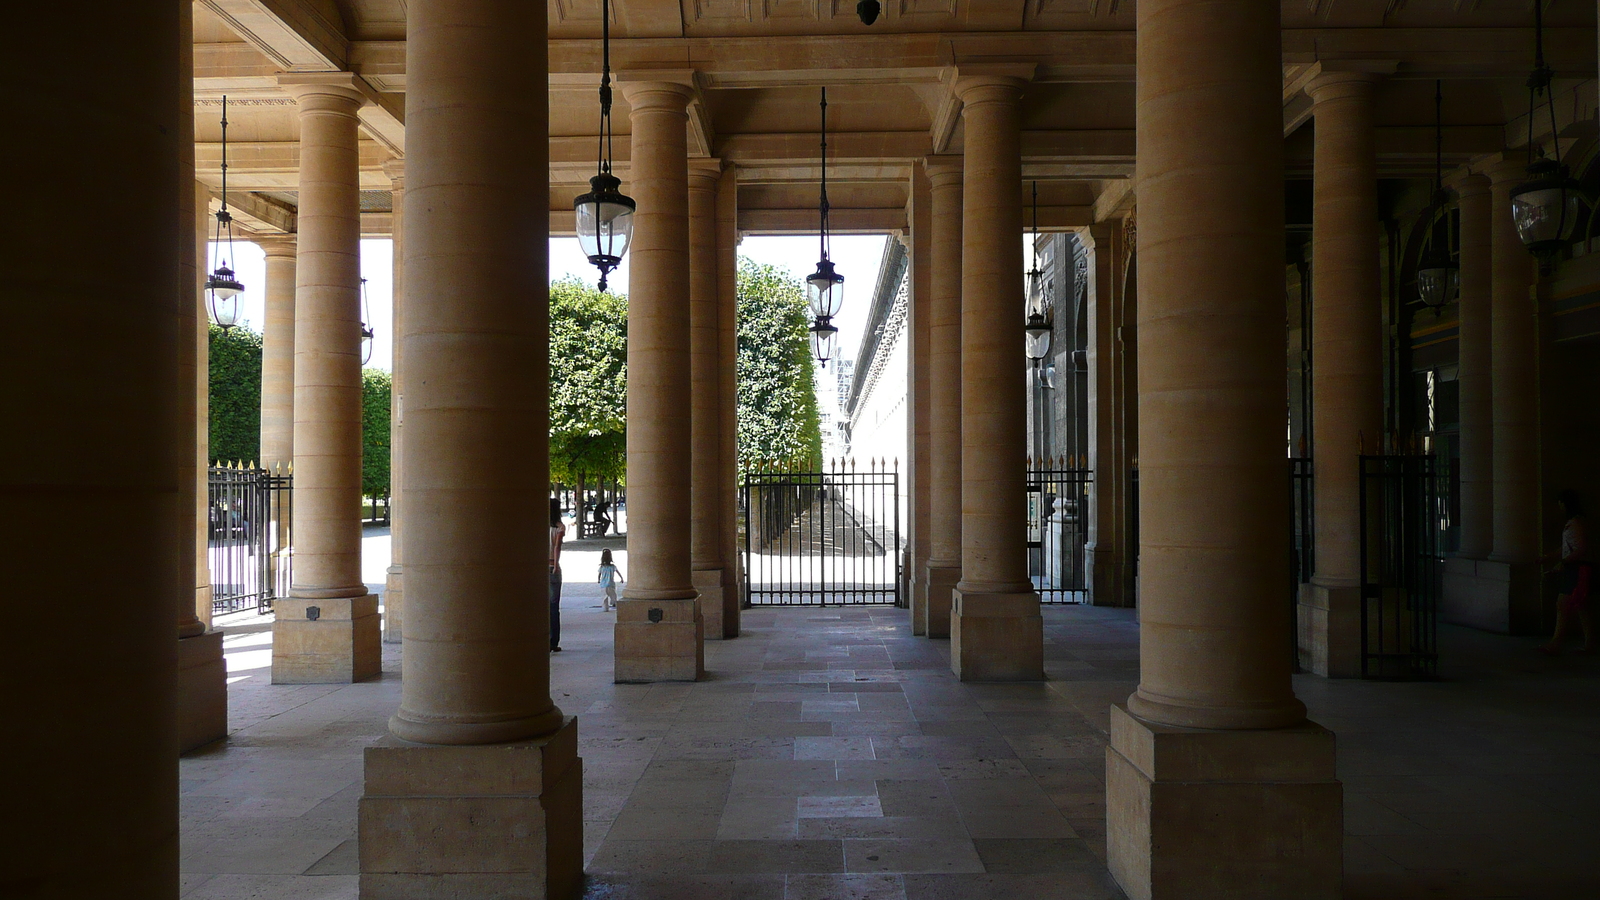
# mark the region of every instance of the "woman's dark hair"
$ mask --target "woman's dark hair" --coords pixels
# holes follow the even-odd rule
[[[562,525],[562,506],[559,498],[553,497],[550,500],[550,527],[557,527]]]
[[[613,565],[612,551],[608,549],[602,549],[600,560],[600,565]]]
[[[1562,490],[1558,495],[1558,499],[1568,515],[1574,517],[1583,515],[1583,505],[1581,496],[1577,490],[1570,488]]]

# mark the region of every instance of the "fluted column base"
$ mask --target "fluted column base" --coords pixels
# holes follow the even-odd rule
[[[383,604],[382,641],[386,643],[401,643],[403,636],[403,621],[404,599],[402,566],[392,565],[387,569],[385,589],[383,595]]]
[[[930,561],[923,574],[927,594],[926,601],[919,609],[921,630],[916,633],[932,638],[951,638],[951,614],[953,603],[953,595],[961,576],[961,567],[942,565]]]
[[[272,677],[273,684],[332,684],[360,682],[381,673],[381,642],[377,595],[367,594],[359,597],[316,599],[285,598],[275,601],[275,618],[273,628]]]
[[[209,631],[199,635],[178,640],[177,684],[177,713],[179,753],[185,753],[227,736],[227,683],[221,631]]]
[[[704,644],[705,628],[699,597],[678,599],[618,599],[614,632],[614,682],[621,683],[688,682],[700,680],[704,675]]]
[[[1297,614],[1297,639],[1302,668],[1321,677],[1350,678],[1361,676],[1361,591],[1358,585],[1325,583],[1314,580],[1299,586]]]
[[[1043,681],[1043,629],[1039,598],[1036,592],[982,592],[966,590],[958,586],[954,590],[950,620],[951,668],[960,680],[966,682]]]
[[[582,763],[577,754],[577,720],[569,716],[560,729],[548,737],[489,745],[445,746],[413,743],[390,737],[364,751],[364,792],[359,805],[359,895],[362,900],[415,900],[426,897],[526,897],[572,900],[581,893],[583,854]]]
[[[1312,721],[1285,729],[1223,731],[1162,726],[1139,718],[1119,704],[1111,710],[1110,745],[1107,749],[1107,865],[1130,900],[1338,900],[1342,895],[1342,786],[1335,776],[1335,735]]]

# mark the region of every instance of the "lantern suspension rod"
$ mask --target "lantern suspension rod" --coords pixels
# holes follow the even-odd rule
[[[606,174],[611,173],[612,140],[611,117],[612,94],[609,64],[609,0],[601,0],[602,14],[602,77],[599,90],[601,114],[599,141],[599,172]]]
[[[1440,195],[1443,191],[1442,184],[1442,158],[1443,144],[1442,121],[1442,79],[1438,79],[1436,83],[1435,105],[1436,109],[1436,142],[1435,193]]]
[[[1527,149],[1530,165],[1535,158],[1536,148],[1534,141],[1534,118],[1537,111],[1539,98],[1548,95],[1555,73],[1547,64],[1543,47],[1543,0],[1537,0],[1534,4],[1535,34],[1535,64],[1527,83],[1530,95],[1527,136]],[[1561,157],[1553,94],[1548,99],[1552,149],[1555,163],[1560,166]]]
[[[821,88],[821,179],[819,213],[820,220],[819,237],[822,260],[829,260],[829,215],[830,207],[827,195],[827,111],[826,86]]]
[[[222,108],[221,125],[221,210],[226,213],[227,205],[227,173],[228,169],[227,154],[227,135],[228,121],[226,116],[227,98],[224,94],[221,99]]]
[[[1032,235],[1033,239],[1031,243],[1032,263],[1032,269],[1037,270],[1038,207],[1038,198],[1037,179],[1031,183],[1032,193]]]

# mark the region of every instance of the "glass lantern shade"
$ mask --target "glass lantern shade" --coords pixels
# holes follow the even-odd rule
[[[812,315],[820,319],[830,319],[842,309],[844,277],[836,273],[830,260],[823,259],[818,264],[817,271],[806,278],[806,298]]]
[[[616,268],[624,257],[631,239],[636,202],[618,191],[621,182],[610,174],[599,174],[590,179],[591,191],[576,198],[574,202],[578,238],[582,249],[589,261],[606,273]]]
[[[361,363],[364,367],[370,362],[373,354],[375,332],[373,328],[363,323],[360,329],[360,341]]]
[[[1027,273],[1027,308],[1030,315],[1038,314],[1042,316],[1045,311],[1044,284],[1043,275],[1036,266]]]
[[[836,354],[837,349],[838,329],[832,325],[827,317],[819,317],[809,329],[812,349],[819,363],[824,364]]]
[[[1569,241],[1577,223],[1581,199],[1578,186],[1567,174],[1564,168],[1549,160],[1538,160],[1528,167],[1530,180],[1515,188],[1511,195],[1512,214],[1519,237],[1528,249],[1536,253],[1550,253],[1558,250]]]
[[[1030,359],[1037,361],[1044,359],[1048,354],[1052,335],[1051,328],[1041,313],[1036,312],[1029,315],[1025,329],[1027,354]]]
[[[1459,271],[1456,264],[1443,255],[1439,254],[1432,258],[1423,260],[1417,272],[1416,281],[1420,296],[1425,305],[1434,309],[1439,309],[1456,298],[1459,282]]]
[[[205,284],[211,321],[218,326],[226,330],[236,326],[238,319],[237,296],[244,291],[244,287],[235,277],[235,273],[224,264],[217,268],[207,280]]]

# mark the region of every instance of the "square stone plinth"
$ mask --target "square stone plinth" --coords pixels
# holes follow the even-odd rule
[[[921,619],[921,630],[914,633],[923,634],[930,638],[948,638],[952,635],[950,622],[954,590],[960,578],[960,569],[956,567],[942,567],[929,565],[925,570],[926,600],[917,612]]]
[[[323,599],[282,598],[274,602],[272,665],[272,683],[279,684],[351,683],[377,676],[381,669],[381,637],[376,595],[368,594],[362,597]]]
[[[703,624],[704,640],[722,640],[725,636],[725,626],[727,615],[724,594],[724,577],[722,568],[691,571],[692,584],[700,595],[700,603],[699,607]]]
[[[177,695],[177,716],[179,736],[179,752],[184,753],[227,736],[227,684],[221,631],[209,631],[199,635],[178,640]]]
[[[1533,634],[1547,631],[1541,594],[1541,567],[1536,564],[1516,564],[1492,560],[1477,560],[1458,557],[1445,559],[1443,569],[1440,615],[1443,621],[1503,634]]]
[[[403,613],[404,609],[403,572],[400,566],[391,566],[387,571],[385,588],[383,594],[382,641],[386,643],[401,643],[403,638]]]
[[[1301,663],[1306,670],[1323,677],[1346,678],[1361,676],[1361,603],[1360,588],[1353,586],[1328,586],[1314,583],[1300,584],[1297,613],[1298,641]]]
[[[1043,681],[1043,623],[1038,595],[1034,593],[976,593],[956,589],[953,594],[950,622],[951,656],[952,671],[963,681]]]
[[[1218,731],[1167,727],[1138,719],[1120,705],[1112,708],[1110,745],[1107,749],[1107,840],[1109,869],[1131,900],[1336,900],[1342,896],[1342,787],[1335,777],[1335,739],[1333,733],[1313,723],[1267,731]]]
[[[547,738],[481,746],[441,746],[410,743],[391,737],[365,751],[364,791],[359,806],[359,894],[362,900],[422,900],[426,898],[524,898],[571,900],[581,891],[583,851],[582,771],[577,752],[577,720],[569,716],[560,730]]]
[[[743,581],[740,569],[736,564],[722,568],[723,612],[723,638],[731,639],[739,637],[742,631]]]
[[[624,599],[618,601],[614,634],[614,680],[618,683],[643,683],[698,680],[704,675],[704,626],[698,598],[663,600]]]

